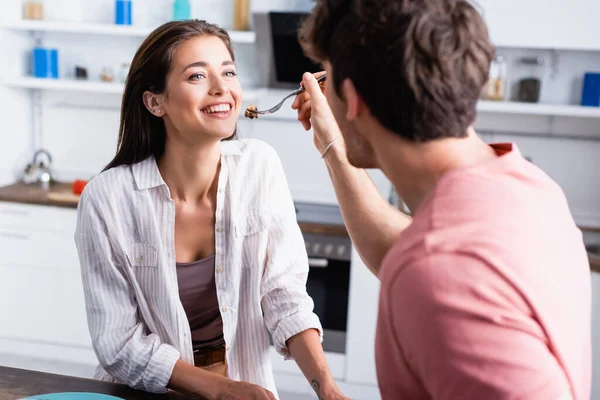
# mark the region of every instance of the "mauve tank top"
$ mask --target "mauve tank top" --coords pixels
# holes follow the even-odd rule
[[[222,318],[220,314],[216,288],[214,267],[216,257],[212,256],[207,258],[189,263],[176,263],[179,294],[182,304],[188,318],[191,330],[193,348],[195,352],[204,352],[224,345]]]

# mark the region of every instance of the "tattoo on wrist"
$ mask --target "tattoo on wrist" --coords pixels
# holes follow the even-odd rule
[[[313,389],[317,395],[319,399],[321,399],[320,386],[320,384],[318,380],[314,379],[312,380],[311,381],[311,385]]]

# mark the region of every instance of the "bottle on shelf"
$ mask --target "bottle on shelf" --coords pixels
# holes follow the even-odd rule
[[[234,14],[233,29],[240,31],[245,31],[249,30],[249,0],[234,0]]]
[[[132,25],[132,0],[116,0],[115,5],[115,24],[120,25]]]
[[[44,9],[43,0],[25,0],[24,5],[24,19],[36,20],[40,20],[44,19]]]
[[[173,20],[178,21],[185,20],[189,20],[191,17],[191,6],[189,0],[175,0],[173,4]]]
[[[482,96],[484,100],[502,101],[505,97],[507,72],[507,63],[504,57],[500,55],[496,55],[492,61],[488,80],[485,85]]]

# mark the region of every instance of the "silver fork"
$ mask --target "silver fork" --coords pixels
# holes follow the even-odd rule
[[[274,113],[278,111],[282,106],[285,101],[291,97],[294,97],[304,92],[305,88],[302,85],[301,87],[288,95],[282,99],[280,103],[279,103],[273,107],[267,110],[261,111],[255,111],[254,113],[261,115],[265,115]],[[326,74],[324,74],[316,79],[318,83],[326,79]]]

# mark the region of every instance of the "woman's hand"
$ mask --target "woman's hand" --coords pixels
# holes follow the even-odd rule
[[[240,382],[229,379],[227,379],[218,394],[215,400],[277,400],[273,394],[273,393],[259,386],[245,382]]]
[[[276,400],[275,396],[269,391],[259,386],[245,382],[239,382],[215,373],[194,366],[180,359],[176,363],[172,373],[169,388],[185,394],[192,397],[199,397],[203,399],[216,400]]]
[[[320,72],[313,75],[309,73],[304,73],[302,84],[306,89],[304,92],[297,96],[291,108],[298,111],[298,119],[306,130],[313,128],[314,138],[314,143],[318,151],[322,153],[328,144],[332,142],[337,137],[341,135],[341,132],[325,96],[322,91],[320,86],[316,79],[324,74],[324,72]]]

